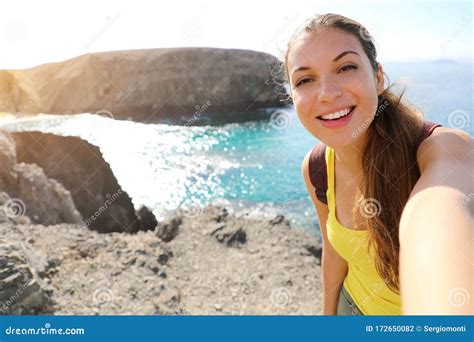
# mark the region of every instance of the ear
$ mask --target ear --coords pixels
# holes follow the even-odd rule
[[[377,95],[380,95],[384,90],[384,77],[382,65],[379,62],[378,64],[378,68],[376,72],[375,77],[376,85]]]

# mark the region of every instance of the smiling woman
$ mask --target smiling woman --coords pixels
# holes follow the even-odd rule
[[[450,232],[456,236],[449,240],[451,244],[473,239],[472,220],[467,206],[458,206],[463,198],[474,191],[470,173],[473,146],[471,137],[463,132],[425,121],[419,112],[402,101],[403,92],[400,97],[384,86],[384,75],[373,40],[365,28],[357,22],[337,14],[312,16],[290,39],[285,59],[286,72],[291,91],[291,96],[299,119],[308,132],[322,142],[307,153],[302,165],[303,177],[318,214],[324,244],[322,265],[323,275],[323,314],[374,314],[391,315],[405,313],[467,313],[470,308],[449,305],[450,289],[461,288],[470,294],[472,283],[468,275],[472,273],[472,263],[460,262],[450,267],[442,266],[439,273],[439,256],[427,264],[422,255],[439,255],[439,247],[447,241],[441,232],[445,225],[446,218],[433,198],[441,194],[451,207],[462,208],[449,214],[457,227]],[[436,236],[430,235],[425,250],[416,252],[417,243],[414,238],[425,238],[427,223]],[[459,260],[472,258],[468,244],[464,243],[461,247]],[[416,285],[426,281],[442,283],[435,291]],[[413,200],[428,190],[431,195],[422,203]],[[447,166],[457,166],[455,173]],[[399,233],[401,229],[405,232],[402,239]],[[423,268],[423,278],[418,276]],[[457,279],[451,283],[445,279]],[[439,190],[437,185],[445,185]],[[400,258],[404,261],[400,268]],[[416,302],[414,298],[424,298]]]

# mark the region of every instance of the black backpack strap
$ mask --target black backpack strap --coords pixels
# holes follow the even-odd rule
[[[328,187],[327,174],[327,170],[325,157],[326,145],[322,143],[320,143],[311,150],[309,161],[309,170],[311,183],[315,187],[316,191],[316,195],[319,200],[323,203],[327,204],[327,199],[326,194]]]

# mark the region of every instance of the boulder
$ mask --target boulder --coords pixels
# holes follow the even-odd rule
[[[102,233],[115,232],[123,232],[134,233],[143,230],[130,197],[120,186],[109,165],[104,159],[99,148],[77,137],[66,137],[38,132],[18,132],[12,134],[16,143],[18,162],[32,163],[40,165],[47,177],[57,180],[69,190],[73,200],[86,225],[91,229]],[[147,227],[148,230],[154,227]]]
[[[156,234],[161,240],[165,242],[169,242],[177,236],[179,232],[179,228],[182,223],[182,219],[179,215],[180,213],[174,214],[168,216],[161,222],[157,225],[155,230]]]
[[[10,217],[27,215],[33,223],[48,225],[66,223],[85,224],[75,205],[70,192],[59,182],[46,176],[42,168],[35,164],[31,164],[19,163],[14,166],[13,171],[10,176],[5,178],[5,185],[4,189],[11,198],[7,200],[8,206],[3,208]]]
[[[137,211],[138,218],[139,218],[140,224],[144,229],[142,230],[154,230],[158,223],[157,219],[153,213],[149,208],[145,206],[141,206]]]
[[[40,271],[33,266],[44,268],[45,264],[41,265],[39,260],[43,260],[25,243],[19,242],[14,243],[0,239],[0,301],[1,305],[0,310],[0,314],[16,315],[29,314],[36,314],[41,311],[47,311],[47,309],[52,303],[50,295],[52,291],[42,280],[39,276]]]
[[[82,218],[76,208],[70,192],[66,190],[62,184],[53,179],[48,178],[44,173],[43,169],[37,165],[33,164],[17,163],[17,160],[14,141],[10,135],[5,133],[0,133],[0,177],[0,222],[6,222],[27,223],[31,222],[48,225],[50,224],[71,223],[83,224]]]

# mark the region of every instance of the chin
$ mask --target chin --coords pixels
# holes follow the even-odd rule
[[[359,134],[355,134],[353,130],[348,127],[347,131],[337,134],[333,134],[325,137],[325,139],[320,141],[325,141],[325,144],[335,149],[340,149],[346,146],[351,145],[361,145],[363,133],[365,133],[365,131]]]

